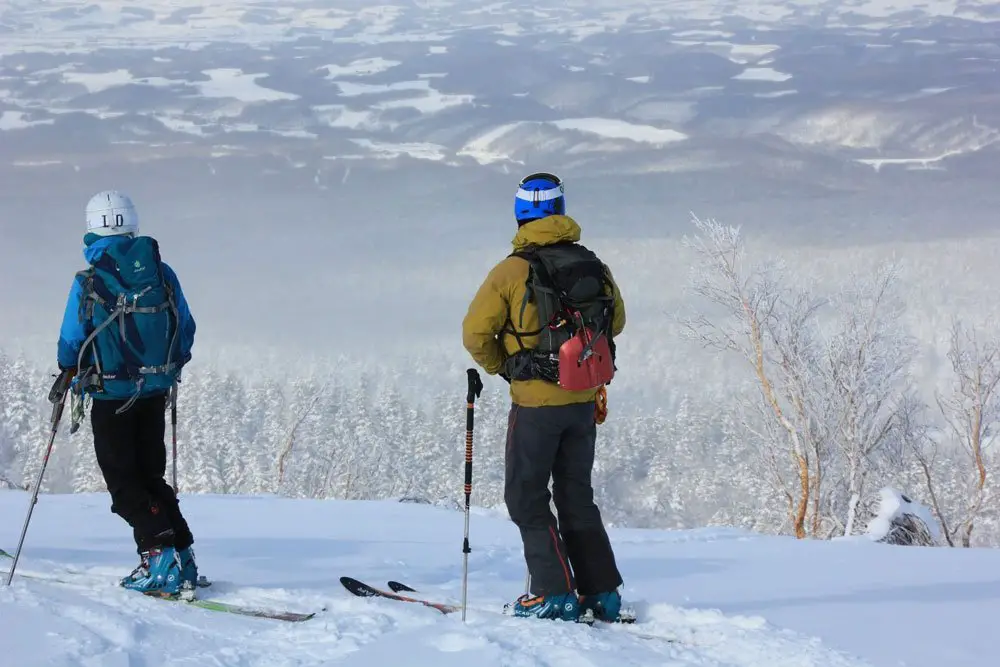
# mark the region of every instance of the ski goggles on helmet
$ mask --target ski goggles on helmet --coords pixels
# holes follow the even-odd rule
[[[564,196],[565,189],[562,180],[556,175],[546,172],[537,172],[524,177],[519,183],[517,197],[519,199],[531,201],[537,205],[540,202],[555,199]],[[524,186],[536,181],[542,181],[550,183],[554,186],[543,190],[536,186],[528,189]]]

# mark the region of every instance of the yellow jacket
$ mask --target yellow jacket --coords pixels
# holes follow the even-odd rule
[[[463,322],[463,345],[478,365],[491,376],[502,372],[506,358],[520,349],[515,338],[509,335],[499,336],[508,321],[511,305],[515,303],[519,311],[524,298],[530,265],[527,260],[519,257],[507,257],[496,265],[489,273],[471,302]],[[532,407],[563,405],[595,401],[597,390],[572,392],[544,380],[534,379],[525,381],[512,381],[510,390],[512,401],[519,406]],[[523,249],[530,245],[547,245],[559,242],[580,240],[581,228],[570,216],[553,215],[529,223],[519,228],[512,242],[515,251]],[[611,283],[615,303],[612,336],[618,336],[625,327],[625,306],[617,285],[612,278]],[[541,327],[536,306],[530,301],[525,308],[522,328],[512,324],[518,333],[538,331]],[[526,348],[531,348],[537,343],[537,336],[522,336],[521,340]]]

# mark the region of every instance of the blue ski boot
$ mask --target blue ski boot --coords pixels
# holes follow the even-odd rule
[[[180,592],[181,582],[181,571],[179,557],[173,547],[155,547],[143,553],[140,565],[129,575],[121,580],[121,585],[125,588],[145,593],[160,594],[166,596],[172,596]]]
[[[570,621],[578,621],[580,616],[580,607],[578,599],[575,593],[570,593],[542,596],[521,595],[516,601],[508,606],[512,614],[517,617],[546,619]]]
[[[178,554],[181,570],[182,585],[186,588],[193,590],[199,585],[198,570],[193,549],[191,546],[179,551]]]
[[[580,597],[581,613],[591,612],[596,620],[615,623],[631,623],[635,621],[635,614],[632,609],[622,609],[622,598],[619,592],[615,591],[605,592]]]

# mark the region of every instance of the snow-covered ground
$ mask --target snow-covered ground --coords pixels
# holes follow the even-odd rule
[[[625,596],[638,608],[641,621],[632,627],[595,627],[512,619],[496,612],[523,589],[524,571],[516,528],[498,513],[476,509],[471,528],[469,622],[421,606],[351,597],[337,581],[345,574],[382,586],[388,578],[406,581],[438,599],[460,599],[463,517],[459,511],[406,503],[289,500],[269,497],[187,496],[181,500],[197,538],[196,549],[202,573],[216,581],[200,597],[303,611],[325,610],[309,621],[297,624],[218,613],[146,598],[116,587],[115,579],[131,570],[136,560],[128,528],[110,512],[106,495],[42,496],[35,510],[18,573],[61,576],[76,573],[77,586],[17,576],[11,589],[0,586],[0,653],[3,665],[302,667],[308,665],[475,666],[502,665],[567,667],[661,665],[676,667],[983,667],[996,662],[995,642],[988,628],[1000,614],[1000,553],[994,550],[927,549],[878,545],[864,539],[821,543],[754,535],[737,530],[655,531],[616,529],[611,531],[626,580]],[[13,552],[26,509],[27,493],[0,490],[0,546]],[[9,560],[0,559],[0,570],[9,569]]]

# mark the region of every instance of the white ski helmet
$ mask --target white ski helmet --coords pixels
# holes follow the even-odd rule
[[[87,232],[102,236],[132,234],[137,234],[139,226],[138,216],[134,204],[128,196],[117,191],[112,190],[101,192],[93,196],[89,201],[86,208]]]

